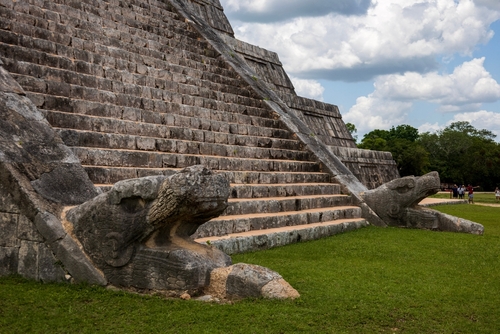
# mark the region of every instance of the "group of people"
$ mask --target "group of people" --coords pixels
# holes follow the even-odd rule
[[[452,195],[453,198],[465,199],[464,198],[466,190],[468,194],[468,202],[473,204],[474,202],[474,189],[478,188],[480,186],[472,186],[470,183],[466,188],[464,185],[460,185],[458,188],[456,184],[452,186],[450,194],[450,199]],[[497,197],[497,201],[500,197],[500,189],[499,191],[499,196]]]
[[[473,204],[474,202],[474,189],[478,188],[480,186],[472,186],[470,183],[466,188],[464,185],[460,185],[458,188],[456,184],[452,186],[450,194],[450,198],[455,198],[464,199],[465,193],[467,190],[468,194],[468,202]],[[496,202],[500,202],[500,191],[499,187],[495,187],[495,192]]]

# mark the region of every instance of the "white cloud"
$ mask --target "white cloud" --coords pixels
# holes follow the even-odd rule
[[[355,124],[359,133],[363,133],[368,132],[374,129],[388,129],[392,126],[401,124],[405,122],[407,115],[411,108],[412,104],[411,102],[405,102],[390,100],[386,100],[379,98],[373,93],[365,97],[359,97],[356,101],[356,105],[351,108],[343,117],[344,122],[349,122]]]
[[[466,109],[477,109],[481,103],[490,102],[494,102],[500,99],[500,85],[493,79],[491,75],[484,67],[484,58],[478,58],[464,63],[456,68],[451,75],[441,75],[436,72],[421,74],[413,72],[409,72],[402,75],[390,75],[378,77],[375,83],[376,95],[381,96],[385,99],[400,100],[404,101],[411,100],[420,100],[440,104],[443,111],[454,111]]]
[[[437,123],[432,124],[430,123],[425,123],[418,127],[419,134],[420,133],[426,133],[424,132],[434,133],[440,130],[444,129],[444,126],[440,125]]]
[[[356,15],[365,14],[371,4],[371,0],[310,0],[306,1],[302,0],[222,0],[221,2],[225,8],[226,14],[230,15],[236,19],[247,22],[274,22],[281,21],[300,16],[303,17],[310,17],[323,16],[329,13],[335,12],[345,15]]]
[[[483,102],[494,102],[500,100],[500,86],[483,67],[484,58],[479,58],[464,63],[456,68],[452,74],[446,74],[442,75],[435,72],[422,75],[422,74],[412,72],[401,75],[391,75],[381,76],[376,79],[374,85],[374,92],[365,97],[358,98],[355,105],[343,116],[344,120],[354,123],[362,132],[374,129],[386,129],[406,122],[406,117],[412,107],[414,102],[419,101],[431,102],[440,105],[439,111],[461,111],[478,110]],[[425,124],[420,130],[425,132],[430,130],[438,124]],[[468,117],[472,117],[473,113],[462,113]],[[479,122],[479,115],[474,122]]]
[[[493,10],[499,10],[500,12],[500,1],[496,0],[474,0],[474,2],[478,5],[484,6],[489,8]]]
[[[476,6],[472,0],[378,0],[362,16],[347,16],[325,11],[326,15],[315,17],[296,17],[285,22],[257,23],[239,23],[234,27],[237,38],[263,47],[278,52],[286,70],[294,76],[307,79],[327,79],[352,81],[369,79],[378,75],[411,71],[423,73],[437,68],[436,56],[459,54],[470,55],[477,44],[486,43],[492,38],[493,34],[489,27],[491,23],[500,18],[500,11],[495,11],[483,6]],[[264,10],[274,7],[276,13],[287,8],[292,1],[270,1],[258,0],[251,5]],[[229,7],[242,8],[240,1],[226,0]]]
[[[497,135],[497,140],[500,139],[500,114],[494,112],[482,110],[481,111],[465,113],[456,114],[453,119],[449,123],[460,121],[467,121],[477,129],[487,129]]]
[[[321,101],[323,101],[324,87],[318,82],[314,80],[309,80],[301,79],[293,77],[290,77],[295,89],[296,94],[300,96]]]
[[[419,133],[429,132],[432,133],[442,130],[447,126],[451,125],[451,123],[462,121],[467,121],[478,130],[487,129],[492,132],[497,136],[496,140],[500,139],[500,114],[494,112],[483,110],[478,111],[455,114],[453,118],[445,124],[440,125],[437,123],[432,124],[428,123],[423,124],[418,127]]]

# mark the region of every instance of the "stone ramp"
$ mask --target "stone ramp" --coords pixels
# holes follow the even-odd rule
[[[278,226],[311,224],[339,219],[359,219],[362,211],[352,205],[352,197],[341,194],[340,187],[306,147],[269,106],[262,95],[254,90],[224,59],[171,5],[169,1],[135,0],[125,2],[110,0],[57,0],[41,2],[27,0],[15,2],[0,3],[0,56],[8,70],[78,158],[94,184],[105,190],[119,180],[154,175],[170,175],[188,166],[200,164],[227,176],[232,186],[231,199],[225,216],[207,223],[196,236],[220,236],[225,233],[274,228]],[[249,215],[260,215],[250,219]]]

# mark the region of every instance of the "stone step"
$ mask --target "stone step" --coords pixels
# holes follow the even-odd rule
[[[254,159],[188,154],[184,154],[130,150],[108,149],[100,148],[78,147],[69,147],[79,159],[83,165],[89,165],[105,167],[110,167],[169,168],[184,168],[189,166],[202,164],[213,170],[234,171],[246,171],[263,172],[267,171],[288,172],[320,172],[320,166],[317,162],[303,161],[297,161],[274,159]]]
[[[228,199],[228,208],[224,211],[223,216],[239,215],[243,215],[259,213],[276,213],[290,211],[298,211],[339,206],[351,205],[351,197],[344,195],[304,195],[302,196],[278,197],[255,198],[245,199]]]
[[[355,230],[369,225],[367,221],[361,218],[352,218],[348,219],[340,219],[318,223],[282,227],[263,230],[255,230],[244,232],[230,234],[222,236],[213,236],[193,239],[198,243],[207,244],[219,249],[229,255],[233,254],[273,248],[304,241],[316,240],[322,238],[332,236],[338,234]]]
[[[124,120],[105,117],[90,116],[78,114],[65,113],[46,111],[48,122],[56,128],[107,133],[112,133],[161,138],[195,141],[199,141],[223,144],[285,149],[292,150],[303,150],[303,145],[296,139],[289,139],[290,133],[285,130],[230,123],[221,124],[221,122],[215,122],[205,128],[196,127],[194,123],[186,123],[185,127],[181,123],[173,124],[167,122],[163,124],[159,123],[151,123],[140,120]]]
[[[176,81],[169,81],[169,86],[155,84],[155,78],[143,75],[136,79],[110,79],[99,77],[99,70],[86,70],[84,74],[77,71],[59,69],[26,61],[21,61],[10,58],[4,58],[5,67],[28,92],[42,94],[33,98],[38,106],[43,108],[44,104],[67,108],[72,106],[65,100],[72,99],[79,99],[96,103],[111,104],[126,108],[141,109],[163,113],[167,112],[192,115],[194,111],[201,110],[200,117],[213,110],[230,112],[267,119],[268,123],[281,123],[273,112],[267,108],[264,102],[256,97],[250,97],[248,89],[239,87],[241,83],[234,82],[232,86],[212,85],[204,80],[191,80],[190,84],[183,84]],[[11,50],[17,46],[0,43],[0,55],[15,56]],[[32,58],[43,57],[45,53],[41,53]],[[178,77],[171,80],[180,80]],[[26,52],[31,52],[26,47]]]
[[[240,101],[241,97],[236,94],[224,92],[217,87],[200,91],[200,87],[208,86],[206,82],[201,81],[187,85],[180,84],[174,81],[169,81],[172,87],[159,86],[155,84],[149,84],[136,80],[132,82],[118,81],[100,77],[93,73],[81,73],[73,69],[65,70],[2,57],[5,61],[5,67],[25,90],[34,94],[33,99],[41,107],[47,105],[46,110],[53,106],[56,110],[68,112],[78,112],[100,116],[117,115],[119,119],[123,116],[133,120],[148,119],[155,120],[154,115],[160,113],[166,113],[179,116],[177,122],[187,122],[181,117],[199,117],[210,120],[276,128],[283,128],[283,124],[272,111],[267,108],[262,101],[253,99],[246,106]],[[12,53],[11,49],[17,46],[0,44],[0,51],[4,50]],[[42,53],[33,58],[43,57]]]
[[[245,184],[246,187],[250,184],[269,186],[273,188],[273,184],[317,183],[326,183],[330,182],[331,177],[328,173],[316,172],[307,173],[266,171],[215,171],[220,173],[224,173],[232,184]],[[146,176],[163,175],[169,176],[180,170],[180,168],[149,168],[127,167],[92,166],[83,164],[83,166],[94,184],[98,184],[104,187],[111,185],[121,180],[142,177]],[[275,193],[271,189],[268,193]],[[258,190],[258,192],[264,192],[264,190]],[[276,193],[280,193],[277,189]]]
[[[298,151],[274,148],[250,147],[246,146],[222,144],[199,141],[194,141],[158,138],[142,136],[126,135],[67,129],[57,129],[59,134],[67,146],[102,148],[144,151],[202,155],[256,159],[276,159],[302,161],[310,161],[311,157],[310,153],[306,151]]]
[[[84,131],[124,134],[140,136],[196,141],[202,141],[210,143],[231,144],[259,147],[269,147],[293,150],[302,150],[303,146],[297,139],[289,139],[290,133],[285,130],[253,126],[249,126],[242,124],[226,123],[222,126],[220,122],[213,122],[204,129],[199,126],[196,128],[194,123],[186,123],[186,127],[179,123],[175,124],[164,123],[166,124],[144,122],[141,120],[136,121],[130,120],[123,120],[105,117],[90,116],[79,114],[64,113],[47,111],[47,118],[53,127],[64,129],[74,129]]]
[[[62,77],[59,81],[66,82],[76,74],[90,74],[89,78],[81,78],[88,85],[111,87],[113,79],[117,82],[132,83],[144,82],[143,86],[154,87],[169,91],[173,82],[180,86],[180,90],[190,95],[203,95],[198,84],[192,84],[200,79],[218,86],[203,85],[207,92],[211,91],[235,93],[235,88],[241,85],[238,75],[221,60],[213,60],[216,54],[206,42],[200,42],[198,36],[192,36],[191,44],[199,44],[200,49],[195,49],[189,55],[189,44],[183,38],[177,43],[172,43],[172,37],[160,42],[156,41],[163,38],[160,33],[172,34],[172,26],[167,30],[158,31],[159,35],[151,34],[138,29],[137,34],[146,33],[150,39],[142,39],[135,34],[133,41],[109,38],[105,34],[97,35],[92,29],[68,28],[70,21],[62,25],[23,13],[18,13],[6,8],[1,9],[11,13],[2,13],[6,20],[5,27],[10,28],[12,32],[0,30],[0,40],[11,46],[2,53],[9,55],[14,59],[27,61],[35,68],[37,64],[48,66],[53,78]],[[238,103],[244,103],[252,93],[246,89],[242,96]],[[116,23],[112,23],[115,28],[114,33],[127,40],[125,31],[117,31]],[[172,48],[169,44],[183,45],[180,51]],[[73,73],[56,73],[59,67]],[[35,72],[39,74],[40,69],[29,68],[28,74]],[[198,53],[206,54],[209,48],[212,59]],[[37,8],[34,12],[42,13],[48,10]],[[84,28],[103,28],[98,25],[90,26]],[[105,29],[112,35],[113,28]],[[62,33],[55,31],[61,25]],[[217,66],[209,64],[214,61]],[[261,100],[253,95],[253,99]],[[27,38],[20,38],[23,34]],[[16,48],[25,48],[17,51]]]
[[[76,2],[68,0],[58,0],[56,4],[45,5],[48,9],[53,10],[52,17],[56,13],[60,13],[62,23],[68,26],[71,31],[83,30],[90,33],[81,37],[95,40],[107,45],[132,44],[142,44],[144,48],[155,49],[167,45],[176,45],[172,42],[181,42],[186,39],[191,39],[195,41],[198,36],[184,19],[177,14],[168,4],[160,1],[137,2],[132,5],[132,1],[122,2],[114,2],[96,0]],[[162,35],[163,40],[158,40],[157,35]],[[164,30],[168,30],[168,34],[164,34]],[[154,41],[158,43],[147,43]]]
[[[102,53],[106,49],[108,54],[122,60],[134,62],[132,58],[134,54],[150,57],[162,61],[176,59],[175,49],[181,47],[185,50],[184,61],[197,59],[200,64],[207,66],[214,64],[224,69],[223,62],[215,57],[219,54],[206,42],[199,39],[199,35],[192,30],[183,20],[171,20],[166,16],[167,22],[155,22],[156,27],[148,26],[135,22],[129,16],[123,22],[123,17],[116,15],[116,4],[111,12],[105,11],[100,11],[99,16],[81,17],[89,14],[76,10],[72,10],[68,7],[54,8],[61,5],[54,2],[44,2],[43,8],[26,3],[22,4],[28,7],[21,10],[0,7],[0,14],[4,22],[2,26],[15,32],[36,38],[45,40],[65,46],[74,46],[79,49]],[[39,44],[35,44],[34,49],[38,48],[44,50]],[[212,62],[204,62],[204,58],[212,59]],[[91,24],[89,20],[98,21]],[[158,13],[149,13],[155,15]],[[229,71],[230,75],[234,75]]]
[[[263,101],[249,90],[243,87],[239,76],[222,59],[216,59],[218,53],[182,20],[173,20],[167,15],[167,24],[160,22],[156,12],[158,3],[153,6],[149,6],[144,15],[136,14],[130,18],[130,8],[126,8],[126,17],[115,11],[121,4],[110,6],[104,2],[96,0],[84,7],[76,6],[73,1],[68,1],[68,5],[45,2],[42,9],[35,5],[25,3],[23,10],[2,7],[3,23],[1,27],[10,31],[0,29],[0,39],[8,48],[1,47],[3,54],[12,59],[25,58],[24,71],[7,68],[12,72],[46,79],[51,82],[48,88],[65,96],[69,90],[67,85],[74,79],[84,87],[71,92],[72,98],[77,92],[89,97],[97,94],[109,99],[113,98],[112,94],[98,93],[92,90],[96,85],[104,90],[117,92],[131,84],[166,91],[168,87],[162,85],[173,83],[179,87],[178,91],[185,94],[188,104],[197,104],[205,93],[223,92],[228,94],[226,102],[249,106],[264,106]],[[137,104],[139,99],[128,99],[127,103]],[[98,9],[98,15],[92,10],[95,5]],[[212,100],[207,102],[213,106],[217,101]],[[273,117],[269,109],[262,110]],[[129,89],[133,92],[137,88],[133,85]],[[148,93],[141,89],[141,96]],[[150,79],[158,78],[158,82]]]
[[[138,108],[142,105],[151,109],[161,110],[167,108],[160,101],[165,101],[213,109],[221,109],[220,102],[233,103],[237,105],[226,107],[241,110],[246,110],[248,114],[273,119],[273,113],[264,107],[264,102],[257,97],[252,95],[248,89],[241,86],[241,82],[234,82],[230,85],[212,82],[206,79],[197,79],[181,77],[174,77],[166,79],[164,74],[161,79],[152,76],[162,74],[138,74],[124,70],[119,74],[105,76],[112,69],[104,66],[79,61],[82,65],[74,69],[71,59],[36,51],[10,44],[0,43],[0,54],[8,58],[4,61],[6,70],[12,73],[26,90],[38,93],[51,93],[56,96],[79,98],[110,101],[118,101],[121,105]],[[38,58],[46,59],[51,56],[51,63],[36,63]],[[210,77],[211,72],[203,72],[203,77]],[[0,30],[0,38],[8,32]],[[20,59],[10,58],[16,56],[21,53]],[[53,66],[65,66],[61,69]]]
[[[151,110],[121,106],[112,104],[89,101],[74,98],[70,99],[42,94],[30,93],[30,98],[38,102],[40,106],[44,108],[48,118],[53,121],[62,118],[59,122],[63,124],[95,122],[97,118],[101,118],[109,123],[116,122],[118,128],[119,122],[142,122],[147,124],[166,125],[207,131],[246,135],[260,136],[280,138],[290,138],[288,131],[282,127],[282,122],[257,116],[251,116],[232,111],[216,110],[190,106],[169,102],[164,104],[170,109],[159,110],[155,107]],[[53,126],[62,127],[66,126],[58,126],[56,122]]]
[[[98,97],[107,102],[114,100],[124,105],[140,108],[141,105],[157,112],[190,112],[189,107],[184,110],[180,109],[177,104],[191,104],[198,108],[215,109],[221,110],[221,102],[236,103],[236,105],[227,105],[225,110],[261,117],[274,122],[279,122],[271,111],[263,108],[264,104],[261,100],[253,98],[247,101],[250,93],[244,89],[238,91],[233,87],[214,84],[202,79],[197,80],[191,79],[189,83],[184,84],[173,80],[181,80],[178,78],[162,79],[162,83],[157,83],[158,79],[152,76],[144,75],[140,76],[124,71],[123,77],[127,73],[133,76],[132,80],[118,77],[101,77],[99,69],[82,71],[69,65],[65,65],[68,69],[55,68],[56,64],[36,64],[37,58],[46,58],[51,55],[40,52],[29,58],[25,55],[36,52],[27,48],[15,51],[19,46],[0,43],[0,54],[5,56],[5,67],[26,90],[35,93],[50,94],[60,98],[54,102],[47,98],[47,102],[56,105],[63,105],[64,97],[79,98],[84,97],[88,100],[89,98]],[[53,59],[54,63],[73,62],[65,57],[64,60]],[[21,59],[9,59],[8,56],[17,57],[17,53]],[[0,30],[0,37],[6,32]],[[166,102],[172,102],[171,108]],[[106,66],[105,70],[110,71]],[[50,56],[61,58],[60,56]]]
[[[315,182],[312,178],[307,178],[298,183],[291,183],[257,184],[231,184],[231,191],[230,198],[239,199],[257,198],[278,197],[303,196],[328,195],[337,195],[341,193],[341,188],[339,184],[331,183],[328,182],[328,178],[324,178],[324,183]]]
[[[153,122],[147,122],[152,120],[145,120],[126,115],[122,116],[131,119],[122,119],[99,116],[94,116],[46,110],[46,117],[53,127],[57,128],[99,132],[124,134],[150,137],[211,142],[223,144],[241,144],[248,146],[273,147],[294,150],[301,150],[303,146],[297,139],[291,139],[291,134],[287,130],[242,124],[219,121],[213,121],[201,118],[193,118],[187,119],[183,122],[176,122],[177,118],[173,115],[163,114],[155,114],[161,118]]]
[[[219,236],[255,230],[259,230],[282,227],[318,223],[341,219],[361,218],[361,208],[354,206],[341,206],[337,207],[309,209],[298,211],[290,211],[275,213],[261,213],[241,215],[224,216],[220,216],[211,220],[200,226],[193,236],[194,239],[203,238],[211,236]]]

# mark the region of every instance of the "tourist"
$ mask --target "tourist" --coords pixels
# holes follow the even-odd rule
[[[474,197],[473,192],[474,194],[474,189],[480,187],[478,186],[473,186],[470,184],[469,183],[467,188],[468,194],[468,202],[474,204]]]
[[[462,185],[458,188],[458,193],[459,199],[464,199],[465,187],[466,186]]]
[[[452,187],[452,191],[453,197],[454,199],[458,198],[458,189],[456,184],[455,183]]]
[[[497,186],[495,189],[495,192],[496,202],[499,202],[500,200],[500,190]]]

